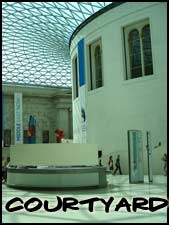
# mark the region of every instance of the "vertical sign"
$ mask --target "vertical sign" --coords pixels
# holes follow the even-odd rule
[[[14,102],[15,118],[15,144],[23,144],[23,129],[22,114],[22,93],[15,93],[14,96]]]
[[[144,177],[143,160],[143,149],[142,136],[142,132],[137,130],[132,130],[128,131],[128,137],[129,155],[129,179],[130,183],[139,183],[144,182]]]
[[[4,100],[3,91],[2,94],[2,147],[4,147]]]
[[[149,182],[153,182],[152,167],[152,150],[151,139],[151,135],[149,131],[146,132],[147,142],[147,150],[148,164],[148,176]]]
[[[79,95],[81,111],[81,118],[82,136],[81,141],[82,143],[86,143],[87,142],[86,125],[86,92],[85,75],[85,67],[84,50],[84,39],[83,39],[79,41],[78,46],[78,54],[79,72]]]

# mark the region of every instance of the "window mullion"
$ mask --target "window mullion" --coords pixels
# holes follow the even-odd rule
[[[95,49],[95,45],[93,46],[92,55],[92,62],[93,60],[92,65],[93,79],[93,89],[96,89],[96,74],[95,61],[94,51]]]
[[[143,48],[142,37],[141,28],[140,26],[139,32],[140,44],[141,58],[142,74],[142,76],[145,76],[144,65],[144,59],[143,52]]]

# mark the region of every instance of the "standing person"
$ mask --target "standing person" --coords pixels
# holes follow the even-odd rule
[[[111,169],[112,172],[113,173],[113,168],[114,170],[113,164],[113,160],[111,155],[109,158],[108,164],[109,168],[110,171]]]
[[[166,177],[167,173],[167,154],[165,153],[162,158],[162,159],[164,162],[164,174]]]
[[[100,158],[99,161],[99,166],[102,166],[102,163]]]
[[[5,158],[3,158],[2,163],[2,182],[3,184],[6,180],[7,174],[6,170],[8,169],[6,169],[7,165],[7,159]]]
[[[120,173],[120,175],[122,175],[120,163],[120,155],[118,155],[116,159],[116,163],[115,164],[116,168],[114,172],[114,176],[116,173],[118,169]]]
[[[7,157],[5,164],[3,176],[5,184],[7,180],[7,166],[8,166],[10,161],[10,157]]]

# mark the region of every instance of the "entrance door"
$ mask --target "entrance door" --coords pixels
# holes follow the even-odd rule
[[[138,130],[129,130],[128,133],[128,144],[129,162],[129,182],[132,183],[143,183],[144,181],[144,176],[143,159],[143,147],[142,136],[142,132]]]

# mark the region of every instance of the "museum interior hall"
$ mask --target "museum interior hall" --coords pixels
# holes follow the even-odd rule
[[[167,223],[168,196],[167,191],[167,2],[2,2],[2,142],[2,223]]]

